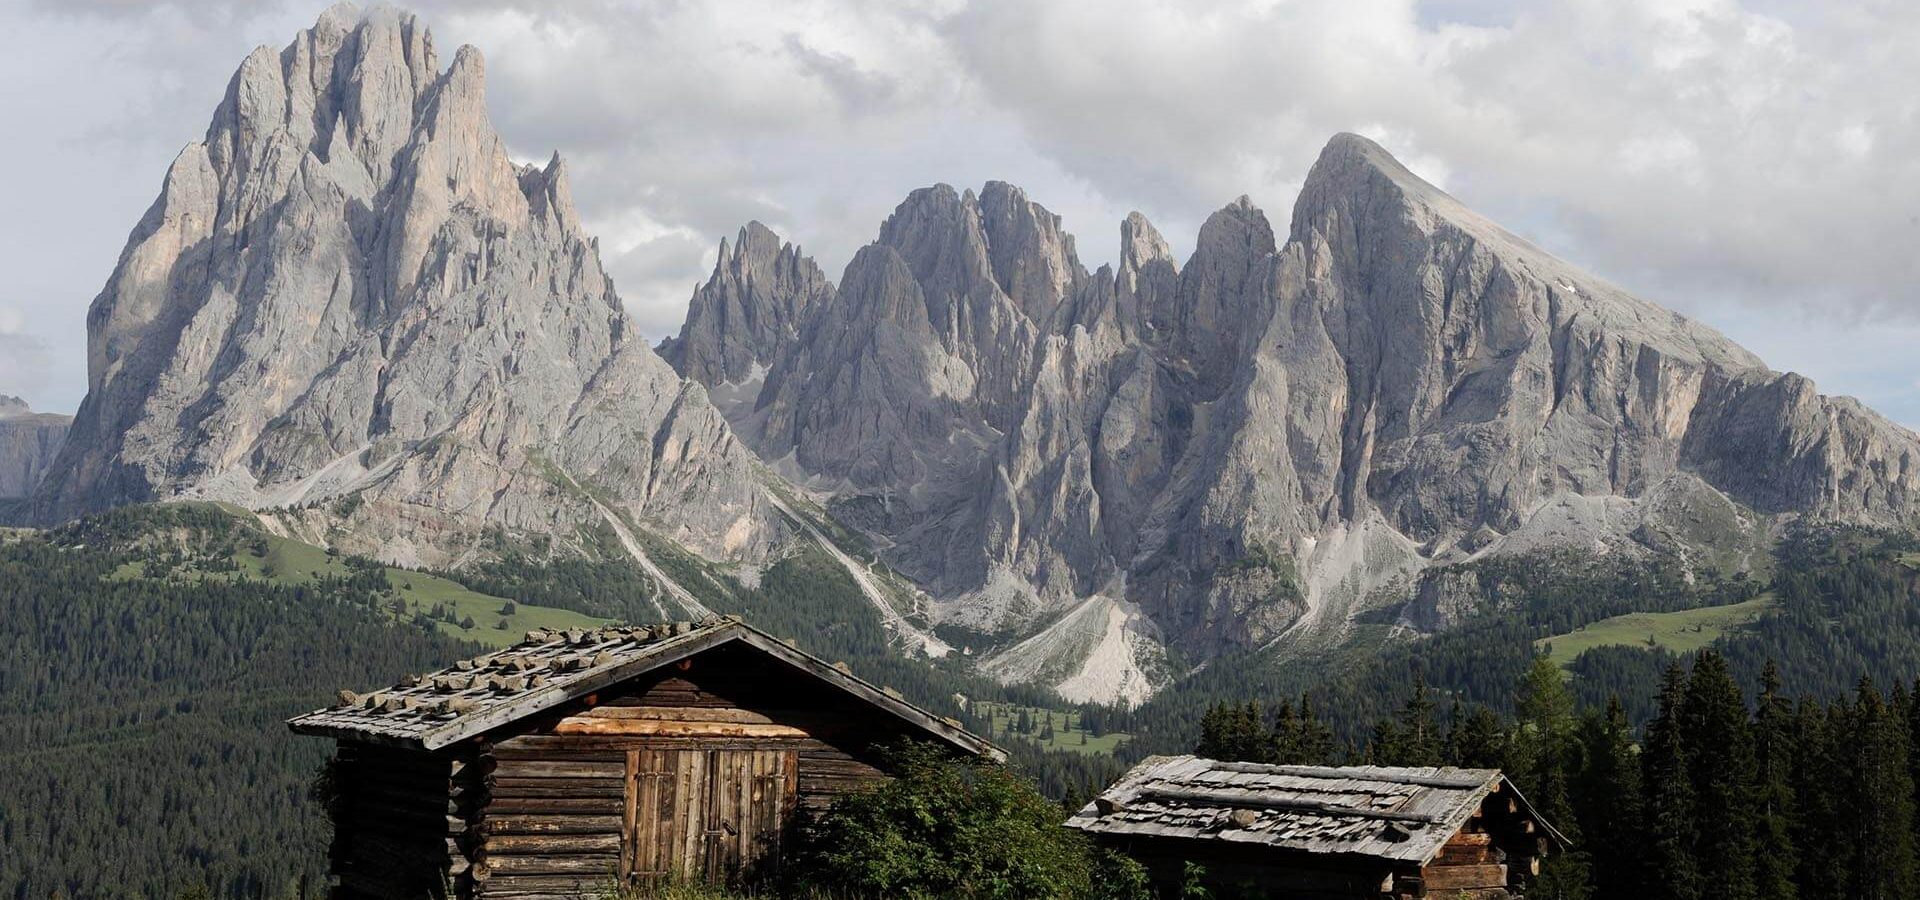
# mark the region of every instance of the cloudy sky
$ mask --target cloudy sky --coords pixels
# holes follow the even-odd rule
[[[716,241],[756,217],[802,245],[835,274],[910,188],[1008,179],[1063,216],[1090,266],[1116,257],[1119,219],[1135,208],[1154,220],[1184,256],[1205,214],[1245,192],[1283,226],[1306,169],[1328,136],[1343,129],[1373,136],[1421,174],[1535,242],[1647,297],[1712,323],[1781,368],[1810,374],[1828,392],[1853,394],[1913,428],[1920,420],[1920,5],[1899,0],[1568,0],[1270,0],[1259,2],[864,0],[794,2],[419,0],[445,60],[463,42],[487,54],[491,115],[517,157],[543,160],[556,148],[573,164],[575,194],[630,310],[654,337],[676,330],[693,285],[712,265]],[[323,4],[204,0],[0,0],[0,116],[8,214],[0,218],[0,390],[44,410],[72,411],[85,391],[84,313],[180,146],[199,137],[235,66],[255,44],[283,45],[318,16]]]

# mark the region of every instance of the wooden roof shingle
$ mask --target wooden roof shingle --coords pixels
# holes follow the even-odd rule
[[[529,632],[521,644],[459,662],[437,672],[405,678],[398,685],[364,694],[341,690],[338,704],[287,720],[295,733],[431,750],[480,734],[724,644],[736,642],[756,648],[779,661],[900,718],[934,738],[974,754],[1004,761],[1006,752],[954,721],[920,708],[891,691],[866,682],[839,665],[830,664],[750,626],[733,615],[697,622]]]
[[[1278,850],[1359,856],[1426,865],[1495,790],[1511,791],[1532,818],[1540,818],[1497,769],[1287,766],[1218,761],[1187,755],[1149,757],[1069,819],[1066,826],[1099,835],[1168,837],[1268,846]],[[1564,846],[1565,839],[1542,820],[1545,831]]]

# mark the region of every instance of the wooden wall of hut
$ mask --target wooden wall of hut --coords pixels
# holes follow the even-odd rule
[[[332,869],[339,881],[332,895],[340,900],[415,900],[448,896],[452,868],[463,867],[470,823],[478,814],[476,795],[460,786],[474,775],[459,751],[434,753],[355,743],[341,743],[329,770],[330,811],[335,830],[330,850]]]
[[[366,815],[345,822],[335,851],[343,873],[353,872],[351,898],[439,896],[419,893],[426,869],[450,886],[453,896],[478,900],[538,900],[580,897],[628,878],[749,881],[775,874],[797,814],[822,811],[838,797],[885,780],[883,748],[911,734],[899,719],[750,648],[727,644],[433,755],[342,745],[342,759],[356,761],[342,772],[354,794],[404,788],[408,814],[376,829]],[[387,835],[393,850],[420,862],[410,868],[366,846],[362,833]],[[431,847],[419,822],[430,811],[446,820],[445,837]]]

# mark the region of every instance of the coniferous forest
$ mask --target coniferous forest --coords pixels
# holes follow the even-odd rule
[[[184,553],[226,559],[242,536],[220,512],[191,506],[114,512],[35,539],[15,539],[0,545],[0,763],[0,894],[11,898],[170,897],[199,888],[217,897],[289,897],[325,884],[327,826],[306,796],[328,749],[322,742],[292,739],[281,720],[315,705],[333,685],[400,675],[474,650],[422,628],[395,627],[382,616],[378,587],[365,577],[345,576],[311,586],[283,587],[262,582],[138,577],[140,568]]]
[[[1425,681],[1416,680],[1398,713],[1377,723],[1357,753],[1342,749],[1308,703],[1281,702],[1270,712],[1257,702],[1213,705],[1203,716],[1194,753],[1208,757],[1285,764],[1369,764],[1503,769],[1546,818],[1575,843],[1573,852],[1550,857],[1530,897],[1785,900],[1789,898],[1898,898],[1910,896],[1915,860],[1920,701],[1902,684],[1885,691],[1864,678],[1850,694],[1829,700],[1793,699],[1781,692],[1777,667],[1764,667],[1751,702],[1722,655],[1707,649],[1688,666],[1674,661],[1662,675],[1653,720],[1636,730],[1618,700],[1581,710],[1556,664],[1540,657],[1516,686],[1514,713],[1502,716],[1482,706],[1441,710]]]
[[[1687,577],[1662,559],[1602,568],[1557,555],[1507,560],[1475,574],[1486,587],[1483,608],[1435,636],[1387,638],[1308,665],[1273,666],[1257,655],[1223,658],[1135,709],[1066,704],[1038,689],[991,684],[956,662],[918,663],[891,652],[884,629],[839,568],[818,554],[798,553],[769,568],[752,588],[728,582],[705,601],[981,730],[986,699],[1025,718],[996,738],[1011,750],[1014,770],[1052,801],[1073,808],[1148,753],[1189,752],[1248,760],[1501,767],[1578,848],[1549,864],[1534,897],[1902,897],[1914,874],[1920,764],[1920,598],[1911,537],[1853,530],[1805,529],[1785,541],[1765,578]],[[253,560],[265,535],[214,506],[132,507],[45,532],[8,532],[0,540],[0,756],[13,776],[0,784],[0,897],[315,897],[325,882],[327,825],[308,792],[329,747],[285,732],[285,717],[327,703],[336,687],[377,685],[472,654],[478,648],[430,620],[397,613],[395,583],[370,562],[342,559],[306,581],[276,580]],[[649,618],[644,576],[612,561],[502,556],[500,562],[457,575],[469,588],[511,601],[612,619]],[[1569,659],[1543,654],[1534,642],[1625,611],[1682,610],[1744,601],[1767,591],[1774,612],[1683,657],[1653,646],[1604,646]],[[1131,735],[1112,753],[1073,752],[1038,740],[1069,714],[1084,733]]]

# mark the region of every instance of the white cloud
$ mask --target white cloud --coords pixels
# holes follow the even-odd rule
[[[1064,215],[1090,264],[1115,256],[1118,219],[1139,208],[1182,247],[1211,210],[1246,192],[1283,227],[1295,192],[1326,136],[1345,129],[1376,136],[1412,168],[1535,241],[1659,301],[1724,325],[1773,359],[1920,423],[1910,352],[1870,335],[1920,323],[1920,153],[1920,96],[1903,87],[1920,82],[1920,7],[1873,0],[1800,5],[1760,0],[1229,0],[1197,4],[1167,0],[687,2],[422,2],[446,57],[462,41],[487,52],[492,114],[517,156],[542,160],[557,146],[571,161],[577,200],[632,311],[653,335],[671,330],[720,238],[758,217],[838,271],[908,189],[941,180],[963,187],[1005,178]],[[25,327],[50,347],[56,393],[70,408],[83,384],[81,314],[179,144],[198,135],[232,68],[254,43],[282,44],[319,6],[178,0],[161,6],[97,0],[0,10],[0,117],[32,137],[0,148],[10,171],[29,173],[16,222],[0,222],[0,264],[18,276]],[[1808,314],[1827,324],[1834,352],[1796,354],[1790,339]]]

